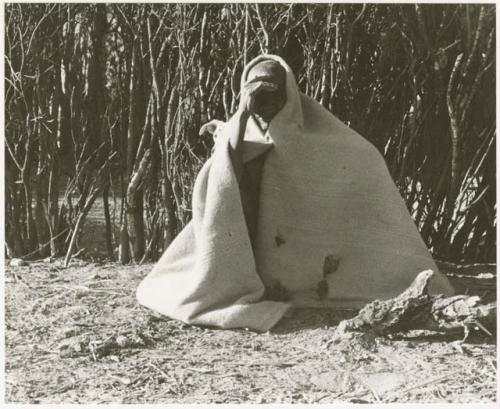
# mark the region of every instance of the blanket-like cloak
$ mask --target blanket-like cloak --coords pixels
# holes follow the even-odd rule
[[[278,282],[292,296],[291,305],[359,307],[372,300],[390,298],[403,291],[421,270],[433,269],[436,273],[429,287],[431,293],[453,294],[453,290],[446,278],[439,273],[389,173],[383,158],[374,146],[335,117],[314,100],[300,93],[291,69],[280,57],[259,56],[248,64],[242,75],[242,86],[251,67],[263,59],[272,59],[279,62],[286,71],[287,103],[271,122],[267,132],[263,134],[252,118],[248,121],[243,142],[243,159],[245,163],[266,152],[267,156],[262,169],[256,236],[253,249],[249,238],[238,184],[229,153],[229,136],[238,124],[234,117],[219,129],[214,151],[197,176],[192,197],[193,218],[167,249],[153,270],[140,284],[136,294],[140,303],[160,313],[187,323],[216,326],[224,328],[248,328],[256,330],[267,330],[277,323],[289,307],[288,303],[261,300],[266,287]]]

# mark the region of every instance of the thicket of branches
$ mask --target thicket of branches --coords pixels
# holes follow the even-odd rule
[[[495,257],[495,5],[444,5],[164,4],[144,5],[100,4],[6,4],[5,45],[6,255],[39,257],[65,255],[68,261],[76,248],[89,211],[98,199],[103,201],[107,248],[110,258],[118,247],[121,262],[156,259],[190,218],[190,199],[194,177],[210,153],[211,140],[197,136],[200,125],[213,118],[226,120],[236,110],[239,96],[239,77],[246,62],[263,51],[282,55],[293,68],[301,89],[375,144],[382,153],[424,239],[437,257],[457,261],[493,261]],[[120,205],[117,236],[110,212],[110,198]]]

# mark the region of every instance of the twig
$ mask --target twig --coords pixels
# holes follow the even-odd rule
[[[215,371],[214,370],[198,368],[189,367],[184,370],[186,370],[196,372],[204,374],[208,374],[215,373]]]
[[[18,274],[15,274],[13,275],[16,281],[20,283],[26,287],[31,290],[33,290],[33,288],[24,281]]]
[[[70,290],[79,291],[77,290],[83,291],[99,293],[104,293],[117,295],[121,295],[123,296],[128,294],[124,293],[119,293],[115,291],[112,291],[104,289],[92,289],[88,287],[84,286],[76,285],[74,286],[55,285],[51,286],[50,287],[62,288]],[[48,287],[50,286],[40,286],[43,287]]]
[[[473,323],[484,332],[488,335],[491,336],[493,336],[493,334],[478,321],[476,321]]]
[[[246,365],[251,366],[272,366],[285,367],[289,367],[297,365],[299,363],[289,362],[258,362],[254,363],[249,363]]]
[[[35,349],[36,349],[47,354],[52,355],[58,355],[58,352],[47,349],[39,345],[35,345]]]
[[[95,347],[93,343],[90,343],[89,346],[90,351],[92,355],[94,362],[97,362],[97,357],[95,353]]]
[[[255,9],[261,28],[265,41],[265,48],[262,48],[262,46],[259,40],[259,44],[261,47],[261,51],[265,54],[269,52],[269,35],[267,31],[263,20],[260,11],[259,5],[255,3]]]
[[[40,247],[44,247],[51,243],[52,241],[56,239],[69,230],[69,228],[66,228],[63,230],[55,236],[53,237],[48,241],[40,246],[35,250],[29,253],[19,257],[17,258],[21,258],[23,259],[32,255],[40,251]]]
[[[171,378],[160,368],[151,362],[149,362],[148,365],[157,371],[163,376],[167,379]]]
[[[373,388],[369,388],[370,391],[374,397],[377,403],[381,403],[381,400],[377,393]]]
[[[459,371],[456,371],[456,372],[427,380],[417,384],[413,386],[408,387],[402,391],[404,393],[423,387],[433,384],[436,384],[448,379],[453,375],[454,375]]]
[[[322,400],[326,398],[330,398],[333,399],[337,398],[343,394],[343,392],[338,393],[333,395],[329,394],[324,394],[317,398],[312,401],[311,403],[318,403]]]
[[[224,378],[231,377],[239,375],[239,373],[232,373],[228,374],[220,375],[215,375],[219,378]]]

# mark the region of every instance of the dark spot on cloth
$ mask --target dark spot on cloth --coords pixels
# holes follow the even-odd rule
[[[286,242],[281,234],[278,232],[274,239],[277,247],[279,247],[284,244],[286,243]]]
[[[290,296],[288,290],[282,286],[279,280],[275,280],[271,285],[266,286],[264,296],[264,300],[279,301],[290,301]]]
[[[323,267],[323,277],[326,277],[327,275],[335,273],[337,270],[340,262],[340,258],[336,256],[330,254],[325,257]]]
[[[320,299],[323,299],[327,297],[328,293],[328,284],[326,280],[322,280],[318,282],[317,288],[316,290]]]

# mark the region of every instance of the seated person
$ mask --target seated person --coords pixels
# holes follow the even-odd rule
[[[232,328],[238,327],[266,330],[276,324],[290,305],[328,307],[360,307],[373,300],[393,297],[403,291],[421,270],[432,269],[435,273],[429,289],[431,293],[452,294],[452,289],[446,278],[439,273],[411,218],[379,152],[367,141],[336,118],[318,103],[299,92],[292,71],[279,56],[259,56],[248,64],[242,75],[240,106],[228,123],[216,121],[201,129],[213,131],[216,142],[213,154],[198,174],[193,193],[193,218],[165,252],[153,270],[139,286],[137,294],[140,303],[168,316],[190,323]]]

